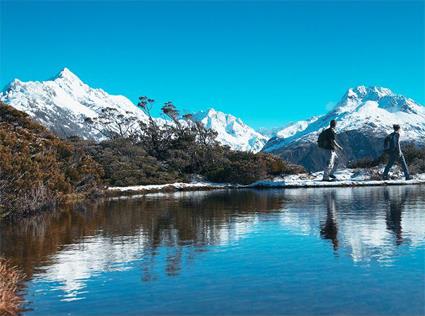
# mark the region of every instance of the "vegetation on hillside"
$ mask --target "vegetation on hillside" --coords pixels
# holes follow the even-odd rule
[[[103,170],[87,153],[69,143],[58,138],[41,125],[32,121],[28,115],[2,103],[0,107],[0,217],[22,215],[35,212],[56,205],[66,194],[77,193],[90,193],[99,185]]]
[[[142,184],[162,184],[177,181],[189,181],[194,176],[200,176],[209,181],[246,184],[272,176],[297,173],[304,171],[302,167],[288,164],[279,158],[270,154],[235,151],[218,143],[216,139],[217,135],[215,131],[205,128],[202,123],[197,121],[189,114],[181,115],[172,102],[165,103],[161,110],[166,119],[172,123],[162,124],[151,117],[151,109],[155,101],[146,97],[141,97],[138,106],[145,111],[148,117],[147,121],[139,121],[135,118],[125,117],[117,113],[112,109],[106,109],[101,120],[86,120],[87,124],[92,124],[100,130],[107,130],[108,139],[100,143],[79,142],[85,149],[105,170],[104,179],[108,185],[123,186]]]
[[[105,109],[98,119],[86,119],[86,123],[94,126],[105,135],[105,140],[99,143],[73,138],[61,140],[39,124],[32,121],[28,115],[2,103],[0,105],[0,217],[22,216],[53,207],[71,195],[87,195],[96,191],[102,185],[124,186],[148,184],[163,184],[178,181],[190,181],[196,176],[210,181],[246,184],[275,175],[298,173],[304,171],[303,167],[291,165],[270,154],[234,151],[218,143],[216,139],[217,134],[213,130],[205,128],[202,123],[195,121],[191,115],[181,115],[171,101],[164,104],[161,111],[169,122],[165,124],[153,119],[150,113],[154,100],[141,96],[139,105],[149,117],[146,121],[139,121],[136,117],[123,115],[111,108]]]
[[[411,173],[416,174],[425,173],[425,147],[418,147],[412,144],[408,144],[403,146],[402,150]],[[368,169],[377,167],[386,164],[388,160],[388,154],[384,154],[379,157],[375,159],[370,158],[366,158],[352,162],[348,167],[356,169],[361,168],[366,168]]]

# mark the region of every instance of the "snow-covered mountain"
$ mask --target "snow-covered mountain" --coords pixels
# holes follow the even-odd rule
[[[119,113],[126,115],[133,115],[143,121],[148,119],[145,113],[139,109],[126,97],[119,95],[111,95],[100,89],[94,89],[85,84],[74,74],[69,69],[65,68],[52,80],[42,81],[33,81],[23,82],[17,79],[11,82],[9,86],[0,96],[0,100],[28,114],[42,124],[62,137],[75,136],[92,139],[100,139],[101,135],[96,130],[84,123],[86,117],[94,118],[98,116],[102,110],[109,107],[117,109]]]
[[[367,157],[377,157],[382,151],[382,139],[391,132],[393,124],[400,124],[402,128],[402,140],[406,142],[414,142],[418,144],[425,144],[425,108],[411,99],[394,93],[388,89],[380,87],[372,87],[358,86],[347,91],[335,108],[325,115],[294,123],[279,131],[268,142],[263,149],[263,151],[277,154],[295,163],[300,163],[311,170],[319,170],[321,163],[320,154],[316,145],[317,137],[321,130],[328,127],[332,118],[338,121],[337,130],[340,141],[344,146],[344,154],[345,162],[356,159]]]
[[[120,95],[111,95],[101,89],[94,89],[83,82],[73,73],[65,67],[58,75],[51,80],[43,81],[33,81],[23,82],[17,79],[11,82],[5,91],[0,94],[1,101],[29,114],[33,118],[57,134],[62,137],[77,136],[88,139],[102,140],[101,134],[91,126],[83,122],[85,118],[96,118],[106,108],[115,108],[120,114],[135,116],[142,121],[148,121],[147,115],[127,98]],[[210,109],[195,114],[194,118],[201,121],[208,127],[218,132],[218,141],[235,149],[239,150],[260,151],[268,139],[254,130],[232,115]],[[166,120],[160,118],[156,119],[160,125],[167,124]]]
[[[201,111],[194,114],[194,119],[203,123],[206,128],[213,129],[218,133],[217,140],[221,143],[229,146],[237,150],[259,152],[267,142],[268,138],[247,125],[240,119],[228,114],[216,110],[212,108],[206,111]]]

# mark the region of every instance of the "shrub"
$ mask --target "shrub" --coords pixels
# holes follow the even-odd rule
[[[154,100],[147,97],[140,97],[139,107],[148,115],[148,121],[138,122],[140,130],[126,138],[119,138],[116,133],[107,140],[98,144],[83,142],[83,148],[105,169],[104,180],[107,184],[117,186],[124,186],[146,184],[163,184],[178,181],[187,181],[194,175],[200,175],[211,181],[247,184],[266,177],[284,174],[303,172],[304,168],[288,164],[277,157],[269,154],[234,151],[228,147],[219,144],[216,139],[217,133],[210,129],[206,129],[202,123],[194,120],[192,115],[188,114],[180,116],[179,112],[172,102],[166,102],[162,108],[163,114],[168,117],[168,124],[161,124],[150,115]],[[112,118],[114,112],[108,111],[108,122],[115,122],[120,120]]]
[[[33,122],[26,114],[2,103],[0,107],[0,217],[22,215],[42,210],[51,207],[63,198],[65,194],[74,193],[87,193],[92,191],[98,186],[102,168],[80,149],[73,146],[68,142],[63,141],[56,137],[39,124]]]
[[[147,184],[160,184],[173,182],[182,179],[175,170],[166,167],[166,165],[160,162],[154,157],[148,155],[142,146],[134,143],[131,139],[115,138],[116,139],[104,141],[98,144],[90,142],[73,139],[73,143],[77,146],[84,149],[86,153],[90,154],[96,162],[102,166],[104,173],[102,178],[105,184],[113,186],[127,186]]]
[[[407,163],[412,174],[425,173],[425,147],[418,147],[412,144],[408,144],[403,146],[402,150],[405,157]],[[385,154],[380,157],[376,159],[367,158],[356,161],[349,164],[350,168],[358,169],[359,168],[372,168],[377,167],[384,164],[388,162],[388,155]]]

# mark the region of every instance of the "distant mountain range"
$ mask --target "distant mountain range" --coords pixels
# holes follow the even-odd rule
[[[195,120],[202,122],[206,128],[214,129],[218,133],[217,140],[221,143],[229,146],[237,150],[259,152],[267,142],[268,138],[247,125],[242,120],[231,115],[220,112],[213,109],[210,109],[206,111],[201,111],[194,114]]]
[[[323,167],[324,157],[315,143],[321,130],[327,127],[332,119],[338,120],[339,142],[344,146],[343,163],[366,157],[376,157],[382,153],[382,141],[395,122],[403,126],[402,139],[406,142],[414,142],[420,145],[425,145],[425,108],[411,99],[396,94],[387,88],[359,86],[348,90],[333,110],[326,114],[289,124],[283,128],[264,129],[257,131],[247,125],[240,119],[225,113],[211,109],[194,113],[194,118],[218,133],[218,141],[237,150],[258,152],[259,150],[275,154],[294,163],[301,164],[311,171],[315,171]],[[87,139],[102,140],[102,135],[91,126],[84,123],[86,117],[95,118],[107,107],[116,108],[121,114],[136,116],[139,120],[148,121],[147,115],[127,98],[123,96],[109,94],[103,90],[91,88],[65,67],[53,80],[23,82],[15,78],[0,96],[0,100],[26,113],[62,137],[79,136]],[[163,119],[157,118],[158,122],[168,124]]]
[[[101,89],[94,89],[83,82],[73,73],[65,67],[53,80],[23,82],[17,79],[11,82],[7,89],[0,94],[1,101],[29,114],[33,118],[57,134],[62,137],[77,136],[88,139],[101,140],[103,136],[90,125],[83,123],[86,117],[93,118],[98,117],[102,110],[109,107],[117,109],[122,114],[135,116],[142,121],[148,121],[147,115],[127,98],[120,95],[111,95]],[[206,127],[214,129],[218,134],[217,138],[222,144],[227,145],[236,150],[240,150],[258,152],[263,148],[268,138],[260,134],[237,118],[229,114],[210,109],[193,114],[194,118],[204,123]],[[163,119],[158,118],[160,124],[168,123]]]
[[[333,110],[326,114],[294,123],[274,133],[263,149],[263,151],[276,154],[283,158],[292,162],[304,165],[308,169],[314,171],[323,168],[324,158],[317,145],[318,134],[325,128],[329,127],[329,122],[334,119],[338,122],[337,128],[338,138],[345,150],[341,154],[343,163],[367,157],[375,158],[382,153],[384,137],[392,131],[392,125],[396,123],[402,125],[402,141],[407,142],[413,142],[419,145],[425,145],[425,108],[411,99],[395,94],[391,90],[380,87],[370,87],[361,86],[348,90]]]

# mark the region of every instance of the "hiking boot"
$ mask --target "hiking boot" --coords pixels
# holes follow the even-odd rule
[[[329,175],[329,177],[334,180],[338,179],[337,178],[336,176],[332,174],[333,175]]]
[[[409,180],[413,180],[413,177],[409,176],[408,176],[404,179],[408,181]]]

